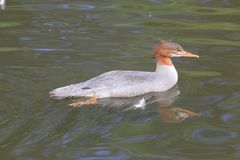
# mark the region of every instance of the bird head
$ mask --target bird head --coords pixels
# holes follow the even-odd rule
[[[163,40],[161,40],[160,43],[159,43],[154,47],[153,54],[154,59],[158,60],[159,58],[163,58],[180,57],[190,57],[199,58],[199,56],[195,54],[193,54],[184,50],[182,46],[177,43]]]

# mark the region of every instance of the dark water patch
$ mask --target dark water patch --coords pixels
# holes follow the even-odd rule
[[[219,30],[234,31],[238,31],[239,26],[237,23],[221,22],[216,22],[208,23],[210,22],[200,23],[196,23],[190,22],[192,23],[187,23],[188,21],[186,20],[180,21],[164,19],[160,18],[162,19],[151,19],[144,22],[141,24],[144,25],[156,27],[161,27],[167,29],[185,30]]]
[[[186,145],[188,144],[181,146],[177,145],[179,146],[177,147],[170,148],[166,151],[170,154],[180,156],[179,158],[183,158],[184,159],[183,157],[187,158],[191,158],[190,159],[197,156],[199,158],[207,157],[213,159],[217,156],[222,155],[220,156],[224,158],[223,159],[230,156],[225,156],[233,153],[233,149],[231,148],[224,147],[218,146],[213,146],[215,147],[210,146],[206,146],[202,147],[194,145]]]

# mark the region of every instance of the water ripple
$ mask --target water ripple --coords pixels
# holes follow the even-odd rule
[[[213,146],[215,147],[209,146],[202,146],[190,145],[186,145],[184,146],[180,146],[177,148],[172,148],[168,149],[168,152],[175,155],[188,156],[197,156],[198,158],[201,157],[204,159],[203,157],[216,156],[220,154],[229,154],[229,148],[225,147],[226,148],[219,146]],[[182,158],[185,159],[187,158]]]
[[[148,141],[156,140],[156,139],[160,140],[158,139],[163,139],[167,137],[167,135],[165,134],[161,134],[163,135],[158,136],[160,135],[138,135],[134,136],[120,137],[116,139],[122,143],[129,143],[127,144],[134,143],[142,143]]]
[[[240,99],[240,95],[238,92],[237,94],[227,99],[227,97],[225,100],[218,104],[218,106],[219,106],[223,109],[233,109],[239,107]]]
[[[84,4],[80,4],[76,5],[76,6],[78,10],[89,9],[94,9],[96,7],[94,5]]]
[[[230,114],[225,114],[221,116],[221,119],[224,123],[224,125],[227,125],[230,126],[228,125],[239,128],[240,126],[240,121],[239,123],[240,118],[240,114],[234,113],[228,113]]]
[[[234,139],[238,137],[238,134],[235,132],[226,130],[221,128],[210,127],[207,127],[203,128],[199,128],[194,131],[191,136],[192,136],[193,139],[201,141],[207,143],[223,143],[228,141],[232,139]]]
[[[75,158],[79,157],[82,160],[97,160],[95,159],[102,160],[111,160],[128,159],[129,157],[129,153],[127,151],[121,150],[117,150],[113,148],[103,147],[95,147],[93,148],[82,148],[82,154],[84,151],[84,155],[81,154],[81,155],[75,157]],[[66,157],[65,155],[64,157]]]

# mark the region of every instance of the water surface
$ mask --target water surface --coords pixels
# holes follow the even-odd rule
[[[239,135],[240,127],[240,90],[239,78],[240,22],[240,4],[238,0],[184,0],[180,1],[152,0],[112,1],[104,0],[100,1],[94,0],[89,1],[45,0],[37,1],[29,0],[21,1],[13,0],[7,2],[5,10],[0,11],[0,111],[0,159],[17,159],[21,160],[42,159],[73,159],[90,160],[101,159],[105,160],[140,159],[212,159],[240,159]],[[173,40],[183,45],[186,50],[200,55],[200,60],[188,59],[174,59],[174,63],[179,73],[178,87],[164,100],[148,103],[145,109],[132,109],[130,104],[118,100],[105,102],[101,105],[78,108],[68,107],[69,100],[53,100],[48,97],[49,90],[61,86],[82,81],[106,71],[117,69],[140,70],[153,71],[155,66],[151,57],[152,47],[161,39]],[[186,119],[186,110],[202,114]]]

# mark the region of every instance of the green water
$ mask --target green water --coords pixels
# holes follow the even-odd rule
[[[239,81],[240,55],[240,0],[121,0],[84,1],[78,0],[44,0],[38,1],[28,0],[22,1],[12,0],[7,2],[5,10],[0,10],[0,160],[40,160],[44,159],[57,160],[102,160],[147,159],[178,160],[207,159],[211,160],[240,159],[240,154],[240,85]],[[153,71],[155,66],[152,59],[152,46],[161,39],[173,40],[181,44],[186,50],[200,55],[200,59],[183,59],[177,58],[173,60],[179,74],[178,86],[170,93],[173,97],[148,103],[145,109],[132,109],[128,103],[133,99],[121,100],[108,100],[105,104],[80,108],[72,108],[68,106],[69,100],[54,100],[48,97],[48,92],[54,88],[86,80],[103,72],[116,69],[141,70]],[[181,108],[201,114],[184,120],[180,114]]]

